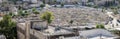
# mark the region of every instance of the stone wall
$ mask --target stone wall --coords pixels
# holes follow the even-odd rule
[[[48,39],[47,36],[43,35],[43,33],[39,31],[32,29],[31,29],[30,25],[31,27],[31,22],[28,21],[24,23],[18,23],[17,26],[17,34],[18,38],[16,39]]]
[[[48,39],[48,37],[44,35],[43,34],[42,32],[32,29],[29,31],[31,32],[30,35],[30,39]]]
[[[29,35],[30,31],[30,24],[29,23],[31,22],[26,22],[28,23],[18,23],[17,26],[17,34],[18,38],[16,39],[30,39],[30,36],[29,38],[30,34]]]

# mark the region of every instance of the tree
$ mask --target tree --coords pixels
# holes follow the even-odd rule
[[[35,16],[36,15],[40,13],[38,11],[34,11]]]
[[[58,2],[56,0],[52,1],[54,2],[54,7],[57,7],[56,3]]]
[[[70,20],[69,24],[70,22],[70,25],[72,25],[74,21],[72,20]]]
[[[17,1],[20,1],[18,0],[7,0],[10,1],[12,3],[16,4]]]
[[[54,0],[55,5],[57,1],[58,0]]]
[[[3,15],[3,20],[0,21],[0,33],[5,35],[7,39],[16,39],[17,35],[16,27],[16,23],[12,21],[10,16],[9,15],[5,15],[4,17]]]
[[[46,2],[46,0],[41,1],[43,2],[44,5]]]
[[[88,2],[94,2],[94,0],[88,0]]]
[[[40,6],[41,8],[45,7],[45,4],[41,4]]]
[[[113,11],[115,15],[120,13],[116,10],[113,10]]]
[[[23,17],[27,17],[29,15],[28,11],[24,11],[23,15],[24,13],[25,16]]]
[[[61,7],[64,7],[64,3],[61,3]]]
[[[33,13],[35,10],[36,12],[36,8],[32,8]]]
[[[98,24],[97,23],[96,28],[105,29],[104,25],[102,24]]]
[[[54,17],[53,12],[46,11],[46,12],[42,14],[40,18],[45,21],[47,21],[47,26],[53,21]]]
[[[37,8],[33,8],[32,10],[35,15],[39,14],[39,12],[35,9]]]
[[[24,16],[21,14],[23,14],[23,10],[21,8],[18,12],[19,17],[20,16]]]
[[[95,5],[92,7],[97,8],[98,8],[98,5]]]
[[[112,10],[115,15],[118,14],[119,14],[118,9],[117,8],[113,8]]]
[[[8,14],[12,17],[16,15],[15,14],[11,12]]]
[[[102,12],[105,12],[106,8],[103,7],[102,10]]]
[[[118,4],[114,1],[117,1],[115,0],[111,1],[105,1],[105,4],[103,6],[107,8],[107,7],[116,6]]]
[[[18,15],[22,17],[27,17],[29,15],[28,11],[24,11],[24,13],[22,9],[18,11]]]

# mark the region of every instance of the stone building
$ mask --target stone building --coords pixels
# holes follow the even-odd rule
[[[21,0],[24,2],[36,3],[38,3],[38,0]]]
[[[80,1],[80,0],[45,0],[46,3],[50,4],[62,4],[60,3],[69,4],[74,4]],[[44,0],[40,0],[42,1]],[[56,3],[54,2],[56,1]]]
[[[17,26],[18,24],[17,29],[17,39],[30,39],[29,35],[30,37],[30,28],[29,24],[30,26],[29,22],[24,22],[26,23],[18,23]]]
[[[66,37],[77,36],[76,33],[68,30],[63,29],[59,27],[50,26],[46,26],[46,22],[41,21],[37,20],[31,20],[23,21],[23,20],[20,22],[18,22],[17,27],[18,39],[56,39],[62,37],[60,36]]]

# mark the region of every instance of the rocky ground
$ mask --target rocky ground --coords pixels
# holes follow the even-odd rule
[[[55,20],[53,21],[52,25],[69,25],[70,23],[69,24],[70,20],[73,20],[74,21],[72,25],[77,25],[75,26],[84,25],[88,25],[93,24],[91,25],[99,23],[104,23],[108,20],[108,16],[100,10],[92,8],[50,8],[45,10],[46,12],[46,10],[48,11],[52,11],[53,12],[55,16]]]

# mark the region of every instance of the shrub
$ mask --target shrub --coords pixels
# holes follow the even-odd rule
[[[98,24],[97,23],[96,28],[105,29],[104,25],[102,24]]]
[[[41,8],[45,7],[45,4],[41,4],[40,6]]]
[[[61,7],[64,7],[64,3],[61,3]]]

